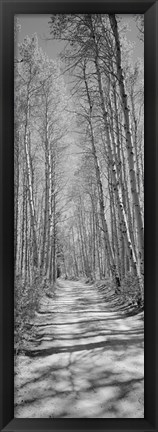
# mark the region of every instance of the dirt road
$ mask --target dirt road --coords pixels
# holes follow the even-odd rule
[[[20,418],[93,418],[144,418],[143,405],[143,380],[144,370],[143,361],[144,357],[143,344],[143,314],[125,317],[121,311],[112,306],[111,300],[115,298],[107,291],[106,301],[94,285],[89,286],[81,282],[60,280],[54,299],[45,297],[41,304],[39,312],[36,316],[36,341],[31,343],[27,355],[20,355],[15,370],[15,417]]]

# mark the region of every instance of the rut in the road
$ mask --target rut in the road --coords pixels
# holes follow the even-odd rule
[[[15,410],[15,417],[55,417],[106,417],[110,418],[129,417],[143,417],[143,327],[142,314],[126,317],[112,308],[112,304],[104,300],[102,295],[94,285],[88,286],[81,282],[61,280],[53,297],[44,297],[35,321],[36,335],[35,340],[31,342],[26,352],[27,356],[20,356],[17,370],[15,398],[16,405]]]

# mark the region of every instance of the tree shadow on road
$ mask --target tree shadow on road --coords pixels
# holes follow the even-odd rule
[[[116,339],[109,338],[105,341],[92,343],[88,342],[83,344],[79,343],[70,346],[65,343],[60,347],[56,347],[26,352],[29,361],[32,365],[31,372],[27,374],[17,390],[18,394],[18,401],[15,410],[15,414],[28,417],[30,411],[30,416],[50,417],[104,417],[115,418],[143,416],[143,384],[142,357],[143,335],[140,329],[130,333],[129,335],[127,331],[115,334]],[[107,336],[111,335],[109,331]],[[62,361],[60,365],[61,357],[62,355]]]
[[[102,304],[100,296],[89,304],[78,292],[76,287],[71,299],[64,306],[58,299],[60,292],[56,294],[56,305],[52,300],[41,308],[36,318],[34,337],[23,351],[23,355],[19,356],[17,368],[20,372],[15,377],[15,417],[34,418],[70,418],[74,417],[87,418],[93,417],[100,418],[106,417],[111,418],[143,418],[143,328],[142,315],[138,313],[136,317],[121,315],[120,304],[115,305],[115,298],[110,296],[107,305]]]

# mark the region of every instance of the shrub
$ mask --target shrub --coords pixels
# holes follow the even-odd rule
[[[128,272],[124,279],[122,280],[121,285],[121,292],[127,301],[128,299],[132,304],[136,303],[139,307],[142,307],[144,304],[144,294],[142,298],[142,296],[140,291],[140,287],[141,283],[143,286],[143,280],[138,279],[137,277]]]
[[[20,277],[16,277],[14,285],[14,349],[16,353],[24,348],[25,343],[29,340],[32,335],[34,331],[33,320],[36,311],[37,311],[39,303],[39,297],[40,291],[37,278],[34,281],[31,286],[28,282],[26,284]]]

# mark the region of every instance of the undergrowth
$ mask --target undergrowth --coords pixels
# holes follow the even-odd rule
[[[114,296],[115,293],[117,298],[121,300],[121,303],[126,305],[127,307],[130,306],[137,308],[139,310],[143,310],[144,308],[144,295],[142,296],[140,289],[140,284],[144,285],[142,279],[141,281],[129,272],[128,272],[121,282],[121,286],[118,293],[116,294],[116,288],[114,283],[110,278],[106,278],[103,280],[97,281],[95,285],[103,292],[106,294],[107,291],[111,292]]]
[[[22,352],[29,340],[33,338],[35,334],[34,319],[36,312],[38,312],[40,303],[40,299],[45,295],[48,297],[53,297],[53,291],[52,286],[49,281],[45,278],[41,279],[42,278],[36,276],[31,284],[25,281],[19,277],[15,278],[14,289],[14,350],[17,355],[19,351]]]

